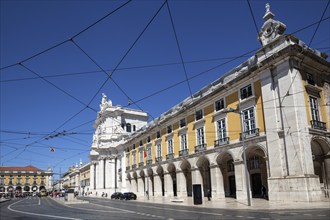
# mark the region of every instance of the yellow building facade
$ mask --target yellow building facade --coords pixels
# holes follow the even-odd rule
[[[25,192],[38,192],[42,190],[46,190],[47,191],[51,190],[52,182],[52,170],[44,171],[32,166],[27,166],[25,167],[0,167],[0,192],[4,194],[21,194]]]
[[[329,197],[330,175],[330,64],[326,59],[327,55],[307,46],[294,36],[284,34],[286,26],[275,19],[268,6],[259,35],[263,47],[246,61],[224,75],[220,73],[221,77],[150,122],[145,124],[132,132],[118,115],[125,116],[123,112],[130,110],[112,106],[108,110],[101,107],[95,126],[96,130],[92,147],[90,178],[93,195],[98,195],[102,192],[112,193],[117,190],[124,191],[131,191],[141,196],[164,197],[177,197],[182,198],[199,195],[199,197],[210,196],[214,199],[222,199],[226,197],[233,197],[240,201],[249,203],[251,198],[266,198],[272,201],[318,201]],[[140,117],[140,124],[146,121]],[[132,125],[138,121],[131,120]],[[115,132],[111,133],[110,128]]]

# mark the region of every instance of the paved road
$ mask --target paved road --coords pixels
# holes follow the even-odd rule
[[[67,219],[76,220],[80,219],[89,220],[108,219],[115,220],[130,219],[128,220],[137,219],[145,220],[152,219],[177,220],[182,219],[196,220],[204,219],[208,220],[217,219],[258,219],[262,220],[273,219],[330,219],[330,211],[326,209],[294,210],[254,210],[212,209],[201,207],[193,207],[145,203],[134,201],[113,201],[108,199],[94,198],[85,198],[90,203],[80,204],[74,204],[66,205],[62,202],[56,201],[50,198],[27,198],[15,200],[0,203],[0,220],[25,219],[45,220],[52,219]]]

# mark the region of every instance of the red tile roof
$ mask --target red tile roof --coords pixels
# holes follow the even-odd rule
[[[40,170],[40,169],[30,165],[29,166],[21,167],[0,167],[0,171],[34,171],[34,172],[38,171],[40,172],[44,170]]]

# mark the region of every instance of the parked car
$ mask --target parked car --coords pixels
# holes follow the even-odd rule
[[[137,199],[137,195],[132,192],[126,192],[122,195],[124,195],[124,199],[127,200],[136,200]]]
[[[124,199],[124,195],[120,192],[116,192],[111,195],[111,199],[120,199],[120,200]]]

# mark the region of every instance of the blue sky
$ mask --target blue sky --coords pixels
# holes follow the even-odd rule
[[[161,1],[133,1],[124,5],[126,1],[1,1],[0,71],[1,83],[1,115],[0,160],[1,166],[21,166],[32,165],[45,170],[51,165],[56,173],[63,172],[80,161],[87,162],[94,129],[93,125],[103,93],[107,95],[115,105],[127,106],[128,98],[137,103],[129,107],[144,109],[150,116],[150,121],[191,95],[181,61],[182,57],[192,93],[197,91],[247,59],[260,47],[257,37],[257,32],[248,2],[243,0],[229,1],[168,1],[168,5]],[[257,28],[262,28],[265,5],[268,1],[276,18],[287,25],[286,34],[292,33],[307,44],[329,54],[330,46],[330,8],[325,11],[328,1],[324,0],[309,0],[263,1],[249,0]],[[320,20],[325,10],[324,19],[315,33],[317,25],[308,26]],[[94,23],[114,10],[114,12],[95,24]],[[112,74],[112,79],[107,81],[107,74]],[[50,147],[55,148],[55,153],[50,153]],[[174,33],[172,20],[175,28]]]

